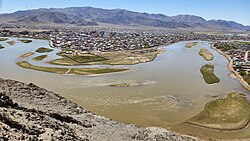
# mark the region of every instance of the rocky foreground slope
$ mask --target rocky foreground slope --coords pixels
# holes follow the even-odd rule
[[[131,140],[136,141],[149,141],[154,140],[161,141],[165,140],[178,141],[198,141],[199,139],[178,134],[164,129],[151,127],[149,128],[141,128],[134,125],[121,123],[95,114],[80,107],[76,104],[64,98],[59,95],[39,87],[31,83],[27,84],[11,80],[0,79],[0,141],[11,140],[30,140],[34,141],[39,140],[74,140],[78,141],[82,140],[99,141],[127,141]]]

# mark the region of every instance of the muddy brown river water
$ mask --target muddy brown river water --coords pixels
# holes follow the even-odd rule
[[[136,124],[142,126],[156,126],[166,128],[170,128],[176,131],[200,136],[224,138],[244,138],[250,136],[250,132],[248,128],[243,132],[239,132],[231,133],[210,131],[188,126],[180,123],[188,119],[201,111],[206,103],[212,100],[212,96],[224,97],[229,91],[236,90],[249,95],[249,91],[244,88],[237,79],[230,77],[230,71],[227,67],[228,60],[223,56],[210,48],[209,42],[199,41],[197,46],[190,49],[185,47],[186,41],[159,48],[165,52],[158,55],[157,59],[151,62],[134,65],[111,66],[107,65],[79,66],[80,67],[104,67],[127,68],[131,70],[125,72],[105,75],[89,76],[63,75],[36,71],[20,68],[15,63],[20,60],[19,56],[30,51],[34,51],[40,47],[49,47],[48,41],[44,40],[37,40],[33,39],[33,42],[28,44],[18,42],[14,45],[9,45],[5,42],[1,42],[5,48],[0,50],[0,78],[17,80],[28,83],[32,82],[37,85],[60,94],[65,97],[90,110],[100,115],[123,122]],[[205,83],[200,72],[200,68],[205,64],[211,64],[215,65],[215,74],[222,80],[217,84],[209,85]],[[36,54],[24,59],[34,65],[55,66],[43,63],[59,57],[55,54],[61,50],[55,48],[54,52],[48,53],[50,57],[40,62],[33,61],[30,59],[40,54]],[[213,61],[205,61],[199,54],[200,48],[207,48],[214,56]],[[112,87],[108,85],[120,83],[131,83],[132,87]],[[8,40],[17,40],[15,37]]]

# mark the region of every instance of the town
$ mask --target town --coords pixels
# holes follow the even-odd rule
[[[214,45],[214,47],[220,50],[225,54],[229,56],[232,60],[232,66],[234,70],[237,73],[242,76],[244,80],[248,83],[249,86],[250,82],[250,52],[249,54],[250,46],[250,42],[238,41],[225,42],[219,41],[221,42],[216,42]]]
[[[40,27],[39,30],[43,30],[38,32],[33,31],[33,32],[25,30],[26,31],[18,31],[6,30],[6,28],[10,29],[13,28],[19,28],[21,27],[5,27],[2,25],[0,26],[4,29],[0,31],[0,36],[11,37],[17,37],[30,38],[43,39],[50,40],[50,45],[53,47],[57,47],[62,49],[66,51],[66,54],[71,54],[73,55],[79,52],[105,52],[128,51],[132,51],[131,54],[141,54],[155,52],[155,48],[163,45],[167,45],[181,41],[198,40],[215,42],[214,47],[220,50],[227,55],[233,60],[233,68],[237,73],[241,75],[248,84],[250,84],[250,54],[249,52],[250,46],[249,42],[230,42],[234,40],[248,41],[250,40],[250,36],[225,35],[221,34],[208,34],[186,33],[176,33],[156,32],[140,31],[142,30],[134,31],[118,29],[111,28],[113,29],[105,28],[107,29],[97,28],[71,28],[49,27]],[[153,53],[154,56],[147,60],[148,61],[155,57],[158,53]],[[135,63],[145,62],[145,60],[138,61]],[[33,27],[25,27],[28,29],[33,29]],[[221,41],[226,39],[228,42]],[[136,64],[130,62],[129,64]]]
[[[15,32],[11,30],[6,30],[6,25],[2,25],[3,30],[0,30],[0,36],[11,37],[23,37],[28,38],[47,39],[52,41],[51,46],[58,47],[64,49],[70,50],[91,51],[97,51],[108,52],[113,51],[132,50],[145,49],[154,47],[158,47],[162,45],[168,45],[179,41],[198,40],[206,41],[219,40],[249,40],[250,36],[243,36],[231,35],[231,36],[219,34],[207,34],[185,33],[176,33],[158,32],[138,31],[134,31],[117,29],[113,29],[83,28],[85,29],[79,28],[41,27],[38,29],[44,31],[36,32],[23,31]],[[19,27],[7,27],[8,29],[15,28]],[[28,29],[34,27],[25,27]]]

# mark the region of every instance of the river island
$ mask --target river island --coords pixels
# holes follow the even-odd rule
[[[198,42],[190,42],[192,43],[187,43],[185,46],[185,47],[190,48],[192,48],[198,44]]]
[[[64,74],[69,74],[84,75],[99,74],[112,73],[125,71],[128,69],[120,69],[104,68],[66,68],[48,67],[36,66],[29,63],[25,61],[21,61],[23,62],[17,62],[17,65],[23,68],[36,70],[41,71],[53,73]]]
[[[211,54],[207,49],[202,48],[201,50],[200,48],[199,55],[202,56],[205,60],[209,61],[213,60],[214,56],[213,58],[212,52]]]
[[[200,70],[206,83],[209,84],[219,83],[220,81],[220,80],[214,73],[214,66],[209,64],[205,64],[207,65],[202,66]]]

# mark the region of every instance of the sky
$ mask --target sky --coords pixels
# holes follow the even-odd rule
[[[34,9],[41,8],[54,8],[77,7],[81,7],[88,6],[100,8],[111,9],[117,9],[117,8],[130,10],[138,12],[157,13],[164,14],[170,16],[181,14],[189,14],[203,17],[207,20],[214,19],[220,19],[234,21],[241,23],[245,25],[250,25],[250,0],[0,0],[0,13],[9,13],[14,12],[20,10]]]

